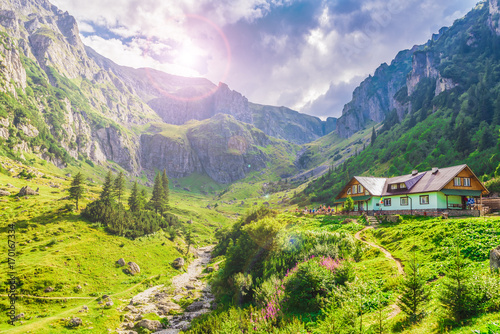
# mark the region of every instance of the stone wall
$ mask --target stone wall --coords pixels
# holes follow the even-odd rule
[[[443,209],[431,210],[424,210],[416,209],[414,210],[395,210],[367,211],[368,215],[393,215],[397,214],[402,215],[428,216],[441,216],[446,213],[449,217],[458,217],[465,216],[480,217],[480,210],[447,210]]]

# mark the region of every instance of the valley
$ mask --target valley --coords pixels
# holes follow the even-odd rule
[[[139,334],[162,333],[330,333],[349,334],[500,333],[500,219],[497,208],[482,206],[483,197],[489,196],[488,203],[498,203],[500,186],[500,6],[497,0],[482,1],[450,26],[439,29],[426,43],[398,52],[391,62],[382,64],[360,83],[338,117],[308,115],[289,108],[255,103],[223,82],[215,83],[200,77],[182,77],[146,67],[134,68],[117,64],[83,43],[88,31],[80,31],[76,18],[46,0],[0,0],[0,253],[5,254],[0,269],[0,333],[116,333]]]

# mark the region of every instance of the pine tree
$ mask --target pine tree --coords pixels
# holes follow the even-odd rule
[[[111,171],[108,171],[107,175],[106,175],[102,190],[100,196],[100,198],[104,203],[109,204],[113,198],[113,177]]]
[[[113,190],[116,195],[118,199],[118,201],[121,201],[121,197],[125,190],[125,180],[123,172],[120,172],[116,178],[113,183]]]
[[[455,147],[457,151],[462,153],[466,156],[470,151],[471,145],[470,141],[469,132],[466,125],[462,123],[459,127],[457,140],[455,144]]]
[[[160,173],[157,173],[155,179],[153,190],[152,197],[150,201],[156,213],[162,213],[164,209],[164,193]]]
[[[76,206],[76,210],[79,210],[79,200],[83,195],[85,191],[84,186],[84,179],[83,175],[79,172],[78,172],[73,179],[71,183],[71,187],[69,188],[69,192],[70,194],[69,199],[74,199],[75,201]]]
[[[169,180],[166,173],[166,172],[165,168],[163,171],[162,178],[162,184],[164,196],[163,201],[164,208],[167,209],[169,205]]]
[[[471,313],[469,298],[470,291],[468,281],[468,275],[466,271],[466,265],[464,259],[461,254],[459,247],[455,247],[455,255],[452,261],[449,271],[442,283],[443,289],[439,298],[441,304],[449,318],[457,322],[466,319]]]
[[[417,320],[423,312],[422,307],[429,295],[426,286],[426,280],[424,279],[420,270],[420,266],[417,262],[415,253],[414,251],[413,257],[408,266],[408,270],[407,274],[402,281],[400,285],[401,294],[397,302],[397,304],[403,312],[407,314],[412,322]]]
[[[140,205],[141,207],[140,198],[140,194],[139,194],[137,182],[134,182],[132,189],[131,194],[128,200],[129,207],[131,212],[136,212],[140,211]]]
[[[375,142],[377,136],[374,127],[372,129],[371,142],[371,146],[373,146]]]
[[[145,208],[146,207],[148,195],[145,189],[142,189],[139,196],[139,211]]]

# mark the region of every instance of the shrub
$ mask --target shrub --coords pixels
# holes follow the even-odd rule
[[[286,294],[285,305],[288,310],[292,312],[303,313],[310,313],[319,311],[324,305],[327,296],[335,285],[335,279],[333,273],[327,267],[320,265],[316,260],[310,260],[298,265],[296,271],[291,274],[285,281],[285,292]]]

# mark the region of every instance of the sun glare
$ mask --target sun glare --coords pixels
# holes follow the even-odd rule
[[[187,41],[179,50],[175,59],[175,63],[188,68],[194,70],[200,65],[201,57],[202,57],[203,51],[191,42]]]

